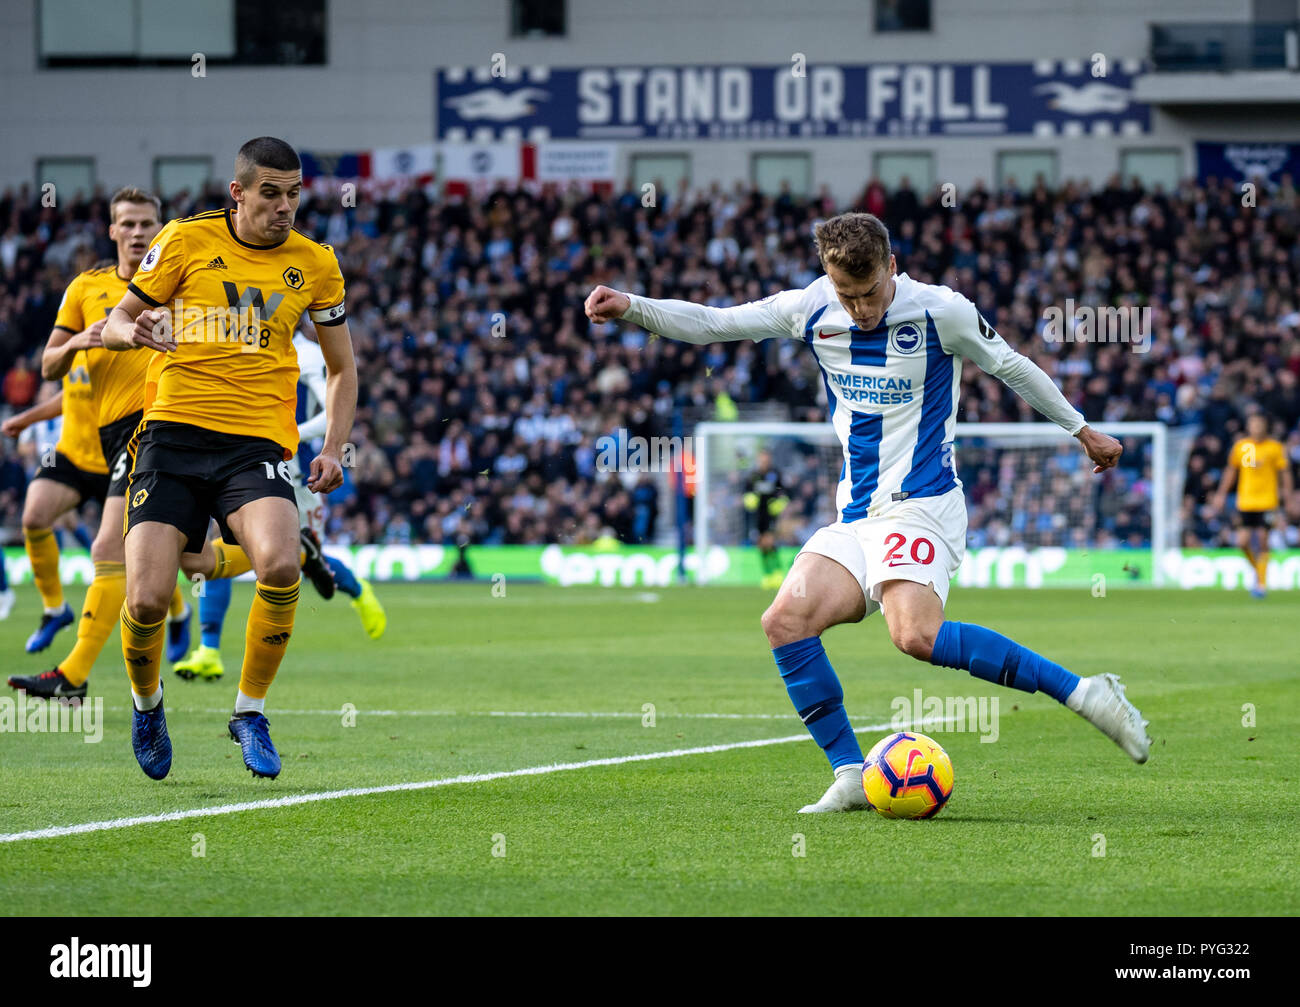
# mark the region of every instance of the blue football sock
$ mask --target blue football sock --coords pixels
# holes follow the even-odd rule
[[[232,586],[229,579],[208,580],[205,585],[205,591],[199,602],[199,616],[202,646],[219,648],[224,619],[231,600]]]
[[[341,561],[326,554],[323,558],[333,573],[337,588],[354,599],[361,595],[361,586],[350,568]]]
[[[849,763],[863,762],[861,750],[842,704],[842,687],[817,636],[773,648],[773,654],[793,705],[813,738],[826,754],[833,769]]]
[[[90,550],[93,544],[94,536],[84,524],[78,523],[75,527],[73,534],[75,539],[81,544],[83,548]]]
[[[945,620],[940,629],[932,650],[931,663],[940,666],[963,669],[984,680],[1030,693],[1040,690],[1061,702],[1065,701],[1079,683],[1079,677],[1061,666],[999,634],[981,626]]]
[[[0,591],[8,590],[7,572],[3,555],[3,550],[0,548]]]

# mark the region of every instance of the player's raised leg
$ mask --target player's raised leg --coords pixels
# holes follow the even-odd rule
[[[25,689],[29,695],[43,695],[53,698],[86,696],[88,677],[114,627],[118,624],[126,594],[125,560],[122,530],[125,501],[122,496],[111,496],[105,499],[99,530],[91,546],[94,577],[87,590],[77,630],[77,639],[70,653],[49,671],[22,679],[11,677],[10,684]]]
[[[882,609],[895,647],[914,658],[940,666],[962,669],[981,679],[1029,693],[1042,691],[1083,716],[1119,745],[1135,762],[1146,762],[1150,743],[1140,711],[1126,698],[1117,675],[1105,674],[1082,678],[1037,653],[985,627],[944,619],[943,602],[931,584],[895,579],[880,585]]]
[[[126,582],[126,601],[122,608],[121,627],[123,655],[131,684],[134,708],[132,734],[133,748],[142,770],[153,779],[163,779],[170,769],[172,754],[163,708],[160,666],[165,638],[164,628],[186,538],[185,533],[172,525],[156,521],[142,521],[130,527],[125,538]]]
[[[245,764],[255,776],[274,777],[280,772],[280,760],[269,734],[269,725],[264,715],[265,698],[286,651],[293,628],[300,583],[299,528],[296,504],[282,497],[268,496],[251,500],[228,514],[225,520],[248,555],[257,576],[255,595],[248,618],[245,651],[235,709],[229,728],[232,737],[240,743]]]
[[[189,648],[190,640],[190,625],[192,610],[180,585],[176,584],[170,601],[167,622],[167,635],[166,656],[168,661],[174,663],[184,657]]]
[[[860,581],[843,563],[807,549],[821,542],[834,541],[832,529],[822,529],[796,559],[775,600],[762,616],[762,625],[788,693],[798,715],[829,760],[836,779],[818,802],[801,808],[801,813],[854,810],[867,806],[861,783],[862,753],[843,706],[843,691],[819,637],[830,626],[862,620],[868,609]],[[861,567],[861,549],[850,535],[842,543],[848,563]]]
[[[81,498],[76,489],[59,481],[41,478],[33,480],[28,489],[22,515],[24,540],[36,587],[42,599],[43,611],[40,625],[27,641],[25,649],[29,654],[47,649],[57,632],[76,621],[74,615],[65,599],[59,572],[59,546],[52,527],[60,516],[79,505]]]

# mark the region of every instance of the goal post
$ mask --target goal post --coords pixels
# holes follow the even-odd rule
[[[1106,422],[1089,425],[1120,440],[1126,449],[1116,469],[1094,476],[1091,463],[1071,435],[1051,423],[957,423],[953,454],[957,475],[963,481],[969,518],[967,564],[974,548],[1055,565],[1102,550],[1112,555],[1141,557],[1111,566],[1129,579],[1158,586],[1163,583],[1162,558],[1166,550],[1180,545],[1180,507],[1190,435],[1157,422]],[[708,421],[697,424],[692,435],[697,488],[692,508],[698,583],[705,583],[709,565],[703,561],[713,547],[745,544],[745,527],[738,486],[760,450],[772,452],[773,463],[798,506],[778,537],[781,545],[798,547],[814,529],[835,520],[834,494],[842,462],[842,449],[829,422]]]

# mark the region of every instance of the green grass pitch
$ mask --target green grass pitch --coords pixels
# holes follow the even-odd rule
[[[1294,914],[1300,910],[1295,791],[1300,768],[1294,599],[1279,594],[1257,603],[1241,592],[1044,592],[953,590],[949,617],[990,626],[1084,674],[1118,671],[1152,726],[1151,762],[1137,767],[1101,734],[1048,698],[996,689],[963,673],[922,665],[892,650],[880,616],[826,634],[856,727],[887,723],[894,696],[998,696],[1000,737],[931,730],[956,763],[955,795],[932,822],[890,822],[873,813],[797,816],[829,784],[828,764],[809,740],[325,800],[0,844],[0,904],[6,914],[108,915],[133,914]],[[157,784],[139,772],[130,749],[127,687],[115,632],[91,679],[91,695],[105,697],[104,739],[96,745],[69,734],[0,733],[0,834],[359,788],[378,787],[802,735],[757,624],[769,595],[748,589],[565,589],[511,584],[499,599],[489,585],[379,585],[391,621],[384,640],[368,641],[344,598],[327,604],[305,590],[292,643],[267,709],[285,768],[277,781],[252,780],[226,734],[251,590],[238,584],[227,625],[224,681],[184,683],[163,668],[174,755],[172,775]],[[39,605],[29,587],[0,633],[5,674],[47,669],[73,641],[68,629],[40,659],[21,653]],[[654,726],[643,724],[644,704],[654,704]],[[863,732],[864,750],[887,730]]]

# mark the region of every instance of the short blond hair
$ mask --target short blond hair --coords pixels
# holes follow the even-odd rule
[[[814,240],[823,268],[832,265],[857,278],[872,278],[877,271],[888,264],[891,252],[889,233],[884,224],[871,213],[849,212],[831,218],[816,225],[814,229]]]
[[[153,206],[160,221],[162,215],[161,202],[157,196],[137,187],[123,187],[116,191],[111,198],[109,206],[110,212],[110,222],[115,222],[115,208],[120,203],[149,204]]]

